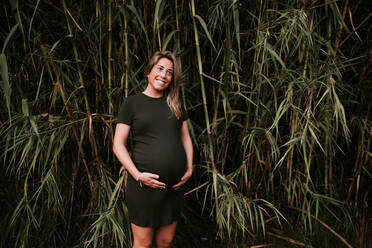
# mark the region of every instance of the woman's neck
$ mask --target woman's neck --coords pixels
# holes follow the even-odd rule
[[[159,91],[152,89],[149,87],[147,87],[142,93],[150,97],[155,98],[159,98],[163,97],[164,93],[163,91]]]

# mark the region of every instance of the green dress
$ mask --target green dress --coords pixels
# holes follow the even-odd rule
[[[160,175],[158,180],[166,184],[166,189],[154,189],[140,184],[131,176],[128,177],[125,196],[129,214],[130,222],[142,227],[156,227],[168,225],[177,220],[180,215],[183,203],[183,192],[182,188],[178,190],[171,189],[172,186],[180,181],[186,170],[187,166],[185,151],[181,139],[181,127],[183,122],[188,118],[186,113],[183,109],[181,119],[174,118],[166,102],[166,98],[153,98],[141,93],[126,98],[120,108],[118,116],[118,122],[131,126],[131,131],[133,135],[133,146],[131,152],[131,157],[139,172],[148,172]]]

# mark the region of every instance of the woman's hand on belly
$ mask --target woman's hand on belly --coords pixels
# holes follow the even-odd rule
[[[192,174],[192,169],[188,168],[190,169],[187,169],[185,173],[181,179],[180,182],[179,182],[176,184],[172,186],[172,189],[176,190],[182,186],[182,185],[186,183],[191,176]]]
[[[159,175],[147,172],[142,172],[139,178],[139,181],[145,185],[151,188],[160,189],[164,189],[166,185],[162,182],[157,180],[159,177]]]

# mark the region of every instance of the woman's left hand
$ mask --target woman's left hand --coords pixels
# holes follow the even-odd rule
[[[187,170],[181,179],[181,181],[176,184],[172,186],[172,189],[176,190],[182,186],[182,185],[186,183],[191,176],[192,174],[192,169],[191,168],[187,169]]]

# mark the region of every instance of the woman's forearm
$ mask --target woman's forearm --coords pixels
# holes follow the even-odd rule
[[[187,123],[185,120],[182,127],[181,138],[185,150],[187,161],[187,168],[190,170],[194,169],[193,168],[193,150],[192,141],[189,132],[188,128]]]
[[[133,178],[137,179],[140,173],[134,164],[125,145],[116,144],[114,143],[113,149],[114,153],[124,168],[131,174]]]
[[[133,178],[137,179],[140,174],[140,173],[133,162],[130,156],[126,146],[129,133],[130,129],[130,126],[123,124],[119,123],[116,127],[113,144],[113,151],[116,156],[120,162],[124,167],[132,176]]]

